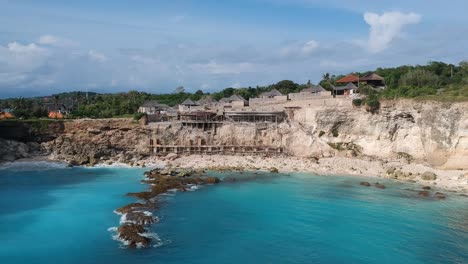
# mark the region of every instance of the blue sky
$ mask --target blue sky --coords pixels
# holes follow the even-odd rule
[[[468,19],[464,13],[468,10],[468,2],[463,0],[415,0],[411,1],[393,0],[330,0],[326,1],[308,0],[247,0],[227,1],[201,0],[196,1],[104,0],[97,1],[21,0],[0,0],[0,97],[43,95],[70,90],[90,90],[100,92],[116,92],[134,89],[156,93],[172,92],[178,85],[190,90],[216,91],[228,87],[239,87],[271,84],[284,79],[290,79],[298,83],[318,82],[323,73],[342,74],[404,64],[423,64],[433,59],[454,63],[468,59]]]

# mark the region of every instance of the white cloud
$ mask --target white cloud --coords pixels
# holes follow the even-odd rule
[[[73,46],[77,45],[77,43],[73,41],[63,38],[52,35],[44,35],[39,38],[38,43],[42,45],[46,45],[58,47],[66,47]]]
[[[105,62],[107,59],[107,57],[105,55],[94,50],[90,50],[88,53],[89,58],[93,61],[101,63]]]
[[[370,25],[370,33],[368,43],[367,43],[369,51],[373,53],[378,53],[388,48],[391,42],[397,37],[401,35],[403,30],[405,26],[412,24],[418,24],[421,20],[421,15],[414,13],[386,12],[381,15],[374,13],[368,12],[364,14],[364,19],[366,23]]]
[[[319,43],[315,40],[310,40],[304,43],[294,43],[282,48],[280,51],[280,55],[283,57],[293,57],[304,58],[309,56],[315,51],[316,51],[319,46]]]
[[[34,43],[28,44],[29,45],[24,45],[20,43],[16,42],[12,42],[7,45],[7,49],[11,52],[17,54],[42,54],[46,52],[46,50],[44,48],[40,47]]]
[[[204,73],[215,74],[239,74],[249,72],[254,72],[255,70],[255,66],[251,63],[246,62],[238,63],[218,63],[215,61],[210,61],[209,63],[203,64],[193,64],[189,67],[193,70]]]

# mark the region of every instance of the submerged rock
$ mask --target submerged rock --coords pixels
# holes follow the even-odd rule
[[[381,189],[385,189],[386,188],[385,185],[379,183],[375,183],[374,187],[375,186],[377,188]]]
[[[422,190],[424,191],[419,191],[418,194],[418,196],[423,197],[428,197],[430,196],[430,192],[426,190]]]
[[[369,187],[372,185],[368,182],[361,182],[360,185],[363,186]]]
[[[440,192],[436,192],[434,195],[434,197],[440,200],[441,199],[446,199],[446,195]]]
[[[432,188],[429,186],[425,186],[421,188],[424,190],[429,190]]]

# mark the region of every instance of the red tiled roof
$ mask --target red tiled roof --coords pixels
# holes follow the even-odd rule
[[[14,118],[14,115],[10,114],[12,113],[4,112],[0,112],[0,119],[9,119]]]
[[[64,117],[64,115],[62,113],[54,111],[50,111],[48,114],[48,117],[52,119],[63,119]]]
[[[341,79],[335,82],[338,83],[349,83],[358,82],[359,80],[360,79],[356,76],[351,74],[349,75],[348,75]]]

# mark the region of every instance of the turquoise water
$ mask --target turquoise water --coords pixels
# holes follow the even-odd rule
[[[151,228],[161,237],[160,246],[144,250],[121,249],[119,241],[113,240],[109,228],[118,225],[119,218],[112,210],[135,200],[123,195],[128,192],[142,190],[147,187],[139,182],[144,170],[116,168],[47,168],[40,166],[21,165],[7,169],[0,169],[0,263],[244,263],[468,263],[468,199],[451,193],[445,201],[431,201],[414,198],[411,192],[404,189],[416,186],[385,182],[387,190],[358,186],[362,179],[346,177],[324,177],[300,174],[288,175],[261,175],[257,179],[204,187],[196,191],[165,196],[162,208],[155,213],[162,220]],[[245,173],[236,177],[247,177],[253,174]]]

